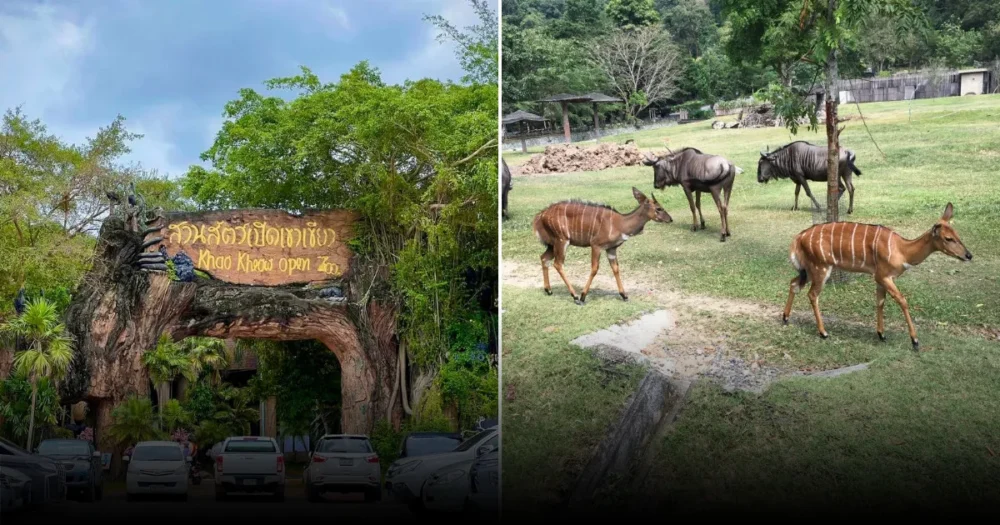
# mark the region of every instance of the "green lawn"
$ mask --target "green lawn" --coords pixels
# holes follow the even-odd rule
[[[688,319],[695,329],[725,339],[727,350],[790,368],[829,368],[874,360],[871,371],[832,380],[784,380],[762,395],[725,395],[709,385],[696,388],[673,434],[665,441],[650,491],[691,504],[721,500],[735,491],[773,503],[794,495],[858,494],[874,486],[879,475],[909,482],[911,497],[930,501],[934,495],[967,493],[986,476],[1000,480],[1000,414],[1000,348],[995,335],[1000,322],[1000,95],[861,105],[868,127],[887,158],[882,158],[852,105],[841,106],[841,115],[852,117],[841,137],[842,144],[856,152],[863,175],[855,177],[855,211],[843,220],[883,224],[910,238],[920,235],[939,217],[948,201],[955,205],[954,226],[976,259],[968,265],[937,253],[896,281],[915,315],[921,354],[911,352],[902,313],[891,299],[886,305],[887,343],[875,338],[875,287],[869,275],[825,287],[820,304],[831,339],[819,339],[805,293],[796,298],[791,325],[782,328],[780,318],[789,280],[796,274],[787,259],[791,237],[814,222],[807,197],[800,195],[800,211],[791,211],[795,186],[787,181],[756,183],[757,152],[799,139],[824,144],[825,134],[802,129],[795,137],[783,128],[711,130],[710,121],[608,138],[620,142],[632,137],[641,148],[661,152],[666,137],[672,150],[687,146],[726,156],[745,170],[736,180],[730,204],[730,240],[718,242],[719,215],[710,197],[701,202],[708,229],[691,233],[691,215],[683,192],[676,186],[655,194],[676,222],[652,225],[618,250],[623,281],[633,300],[620,301],[605,258],[586,306],[575,306],[557,273],[550,271],[554,296],[541,293],[540,245],[529,228],[534,215],[551,202],[571,198],[601,201],[627,212],[635,206],[630,187],[652,192],[652,169],[644,166],[546,176],[515,177],[509,200],[510,220],[503,222],[504,389],[513,387],[515,396],[504,400],[504,498],[558,501],[640,375],[602,369],[596,360],[568,344],[574,337],[656,309],[676,307],[658,291],[680,291],[688,304],[727,302],[754,305],[758,315],[737,314]],[[589,269],[589,250],[571,248],[566,261],[567,276],[578,290],[583,288]],[[930,473],[942,474],[928,455],[937,450],[955,477],[931,484]],[[524,163],[528,155],[504,154],[511,167]],[[824,184],[811,184],[818,201],[825,202]],[[807,483],[793,476],[778,477],[792,470],[815,480]]]

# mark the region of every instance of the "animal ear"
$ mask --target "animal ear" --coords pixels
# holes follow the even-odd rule
[[[651,195],[652,200],[655,204],[659,204],[656,198],[655,197],[655,193],[653,192],[652,191],[650,197]]]
[[[949,202],[947,205],[941,218],[945,221],[950,221],[953,216],[953,205]]]
[[[633,192],[633,195],[636,200],[639,201],[640,204],[647,200],[646,196],[640,191],[635,187],[632,188]]]
[[[940,231],[941,225],[938,223],[933,226],[931,231],[932,235],[932,236],[937,237],[940,235]]]

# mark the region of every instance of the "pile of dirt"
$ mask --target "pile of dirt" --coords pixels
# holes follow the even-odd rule
[[[569,144],[551,145],[546,147],[544,153],[532,157],[520,167],[520,174],[561,173],[583,171],[597,171],[615,167],[639,165],[643,159],[643,154],[633,143],[625,144],[602,143],[596,146],[585,148],[577,145]]]
[[[775,115],[773,106],[769,104],[761,104],[763,105],[745,109],[740,113],[738,119],[739,127],[746,128],[773,127],[779,124],[779,118]]]

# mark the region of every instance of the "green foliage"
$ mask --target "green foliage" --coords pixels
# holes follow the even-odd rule
[[[480,417],[497,418],[498,408],[497,391],[498,379],[497,370],[491,366],[484,351],[480,350],[469,350],[462,352],[452,353],[437,378],[444,402],[456,404],[458,408],[460,428],[472,427]]]
[[[284,434],[319,436],[325,433],[339,431],[341,400],[341,368],[334,354],[324,345],[316,341],[297,341],[282,344],[280,348],[259,353],[258,373],[249,387],[262,398],[272,395],[277,397],[276,415]]]
[[[133,180],[139,188],[150,191],[154,201],[166,205],[176,193],[176,184],[118,162],[129,150],[129,143],[143,136],[126,131],[123,117],[119,116],[109,125],[101,129],[83,145],[70,145],[51,134],[40,120],[30,120],[19,107],[6,110],[0,125],[0,267],[6,270],[0,274],[0,298],[12,298],[23,285],[27,290],[37,289],[72,288],[90,265],[95,241],[94,236],[110,203],[106,191],[119,191]],[[11,301],[0,301],[0,317],[10,311]]]
[[[142,441],[162,439],[166,438],[167,434],[159,429],[157,424],[158,418],[154,410],[151,400],[147,397],[133,395],[112,409],[111,417],[112,421],[107,430],[108,435],[116,446],[124,448]]]
[[[664,25],[673,37],[676,43],[689,52],[692,57],[698,57],[717,44],[719,37],[719,32],[713,15],[706,4],[700,0],[680,0],[673,6],[663,10]]]
[[[16,374],[0,382],[0,434],[23,445],[27,438],[31,415],[31,407],[32,385],[27,376],[20,374]],[[35,419],[35,426],[56,425],[60,407],[58,394],[52,381],[43,377],[37,381],[37,391],[34,415]],[[33,438],[32,448],[40,442],[41,433],[36,431]]]
[[[0,331],[10,336],[20,338],[25,342],[26,349],[16,353],[13,360],[14,369],[33,380],[44,377],[58,380],[65,376],[73,357],[73,340],[66,330],[65,326],[59,319],[59,315],[55,305],[44,298],[36,298],[29,301],[23,313],[0,326]]]
[[[217,411],[215,390],[211,385],[203,381],[196,383],[187,390],[186,394],[186,398],[183,402],[183,407],[191,416],[194,421],[199,422],[210,419]]]
[[[183,376],[193,382],[197,377],[198,365],[187,351],[173,340],[168,334],[164,333],[160,336],[156,347],[152,350],[145,352],[142,357],[142,364],[146,367],[150,377],[154,384],[167,383],[171,382],[178,377]]]
[[[240,99],[226,105],[227,120],[211,148],[202,156],[213,163],[212,171],[194,167],[184,180],[185,190],[203,207],[265,207],[291,210],[341,208],[357,210],[362,216],[354,246],[361,256],[392,269],[389,293],[401,300],[401,333],[419,364],[441,357],[446,346],[441,327],[470,308],[472,292],[459,284],[466,270],[496,268],[497,167],[495,158],[497,85],[459,86],[426,79],[400,86],[384,85],[375,69],[362,62],[334,83],[324,84],[306,68],[300,76],[270,80],[267,87],[300,90],[299,96],[290,102],[243,89]]]
[[[176,430],[182,428],[190,428],[194,420],[192,414],[186,410],[179,400],[175,399],[171,399],[164,404],[162,411],[162,423],[161,428],[164,432],[171,433]]]
[[[948,67],[957,68],[973,65],[976,58],[980,57],[983,46],[983,34],[978,31],[965,31],[955,22],[945,22],[938,33],[936,41],[936,55],[943,60]]]
[[[684,110],[688,111],[688,118],[692,120],[698,120],[710,118],[714,115],[714,111],[710,109],[702,109],[708,102],[701,100],[692,100],[679,105],[674,108],[675,111]]]
[[[608,17],[615,26],[625,29],[633,29],[639,27],[655,25],[661,22],[660,16],[655,8],[653,0],[609,0],[605,8]]]

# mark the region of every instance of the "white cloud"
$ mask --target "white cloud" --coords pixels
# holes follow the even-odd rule
[[[381,70],[383,79],[389,83],[402,83],[408,79],[412,80],[428,78],[459,80],[463,73],[456,54],[456,44],[452,41],[442,41],[437,38],[441,32],[438,28],[423,20],[421,14],[421,21],[428,26],[420,46],[402,58],[385,64],[375,64]],[[426,0],[427,8],[421,12],[431,16],[439,15],[461,31],[468,26],[478,25],[479,19],[467,0]]]
[[[70,13],[45,6],[36,6],[19,11],[0,11],[0,71],[4,76],[4,82],[0,82],[0,107],[9,108],[21,105],[30,118],[44,118],[48,112],[70,107],[79,102],[79,93],[74,88],[78,83],[81,60],[94,50],[95,37],[93,20],[89,19],[82,23],[71,21]]]

